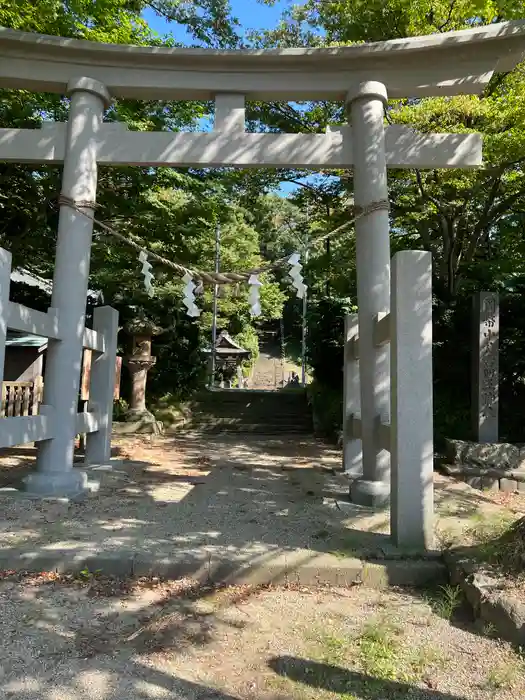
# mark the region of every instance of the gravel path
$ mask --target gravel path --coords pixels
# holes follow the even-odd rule
[[[232,561],[240,566],[295,551],[360,556],[362,552],[383,554],[395,550],[388,539],[389,516],[387,511],[377,512],[347,503],[348,481],[338,471],[341,458],[340,452],[310,438],[284,437],[278,439],[212,436],[205,438],[197,436],[185,438],[123,439],[114,442],[119,461],[111,471],[93,471],[90,476],[102,479],[100,491],[79,504],[32,500],[5,490],[0,497],[0,552],[7,567],[10,554],[46,558],[46,569],[64,553],[82,559],[92,555],[117,553],[123,557],[183,558],[192,573],[200,569],[204,561]],[[471,524],[473,517],[502,510],[491,494],[473,490],[466,484],[435,474],[437,512],[436,529],[447,537]],[[17,469],[9,462],[6,473]]]
[[[130,700],[152,698],[238,700],[402,700],[513,700],[525,696],[524,662],[506,644],[477,634],[461,616],[451,622],[432,611],[447,612],[446,598],[435,593],[430,603],[416,593],[395,591],[373,591],[358,587],[350,589],[252,591],[246,588],[197,591],[186,582],[165,583],[145,580],[133,585],[118,584],[108,579],[95,579],[91,582],[63,581],[46,576],[0,582],[2,630],[0,637],[0,696],[17,700],[71,700],[86,696],[93,700]]]
[[[114,552],[163,557],[184,554],[198,562],[204,554],[231,554],[241,560],[303,547],[327,552],[327,537],[331,531],[344,539],[352,515],[333,508],[333,496],[347,494],[348,483],[343,476],[330,473],[339,463],[339,453],[309,439],[272,440],[184,439],[167,438],[151,444],[145,440],[125,441],[121,461],[110,471],[94,471],[90,476],[102,479],[100,491],[80,503],[72,503],[31,500],[5,491],[1,498],[0,546],[4,554],[14,551],[42,554],[65,551],[81,556]],[[332,504],[322,504],[326,495],[332,498]],[[319,472],[314,467],[326,467],[330,472]],[[337,537],[329,545],[337,549]]]

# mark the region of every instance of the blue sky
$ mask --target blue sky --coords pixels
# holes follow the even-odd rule
[[[230,0],[234,16],[240,21],[241,25],[244,30],[251,29],[271,28],[277,24],[283,10],[290,4],[285,0],[280,0],[272,7],[262,5],[255,0]],[[147,9],[143,14],[149,25],[160,34],[172,33],[178,41],[190,43],[191,39],[182,28],[167,22],[155,14],[153,10]]]
[[[232,13],[239,21],[243,31],[251,29],[268,29],[277,25],[284,9],[290,5],[289,0],[279,0],[272,6],[263,5],[255,0],[230,0],[232,8]],[[169,23],[150,9],[143,11],[143,16],[154,31],[161,35],[172,34],[177,41],[188,45],[194,43],[194,39],[181,27],[173,23]],[[279,194],[285,196],[296,190],[298,186],[291,183],[280,183]],[[210,125],[206,123],[203,128]]]

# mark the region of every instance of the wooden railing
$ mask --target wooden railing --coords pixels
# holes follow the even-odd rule
[[[2,384],[2,393],[0,411],[0,418],[10,417],[31,416],[38,415],[43,393],[43,381],[40,375],[33,381],[4,381]]]

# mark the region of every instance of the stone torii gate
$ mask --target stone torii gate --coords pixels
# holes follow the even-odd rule
[[[481,137],[476,134],[422,134],[402,125],[383,126],[386,99],[481,93],[495,71],[510,71],[522,59],[525,47],[525,24],[518,21],[456,32],[349,47],[302,49],[226,51],[109,45],[0,29],[0,87],[67,94],[71,97],[68,123],[45,123],[40,130],[0,129],[0,161],[35,163],[64,163],[52,301],[61,332],[49,346],[44,402],[52,405],[57,419],[51,438],[41,440],[33,489],[44,493],[52,480],[54,493],[68,495],[82,486],[72,468],[79,376],[98,164],[189,167],[278,167],[354,169],[356,209],[367,214],[356,222],[359,324],[348,336],[347,387],[358,377],[359,394],[347,392],[345,455],[360,464],[351,496],[359,503],[385,503],[390,491],[389,463],[392,452],[392,532],[398,544],[427,546],[431,537],[432,497],[432,408],[431,366],[428,348],[431,313],[429,253],[402,254],[394,264],[393,309],[390,315],[391,292],[387,168],[472,168],[481,164]],[[215,100],[215,121],[212,133],[128,132],[123,124],[102,122],[112,98],[175,100]],[[262,101],[345,100],[351,124],[322,134],[265,134],[245,132],[245,99]],[[420,368],[418,390],[406,390],[410,363]],[[397,423],[390,426],[390,340],[392,344],[392,407]],[[413,307],[403,304],[407,293]],[[418,347],[425,345],[424,362]],[[357,319],[348,319],[350,329]],[[88,217],[71,207],[78,206]]]

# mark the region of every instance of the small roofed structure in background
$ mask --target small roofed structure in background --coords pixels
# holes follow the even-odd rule
[[[215,345],[215,381],[219,381],[220,385],[231,389],[235,375],[238,381],[238,388],[243,388],[242,363],[251,358],[251,351],[243,347],[234,340],[224,329],[218,336]],[[209,362],[211,367],[212,348],[207,348],[203,351],[209,356]]]
[[[45,352],[48,345],[48,339],[40,336],[13,331],[7,331],[4,370],[4,381],[10,382],[21,381],[34,381],[36,377],[43,377]]]

